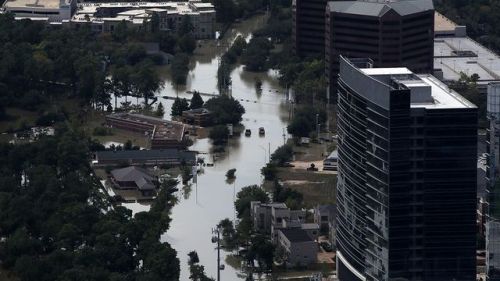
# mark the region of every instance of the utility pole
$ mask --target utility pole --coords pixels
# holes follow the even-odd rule
[[[220,281],[220,272],[221,268],[220,261],[220,230],[219,226],[216,226],[216,228],[212,230],[212,233],[218,235],[212,237],[212,243],[217,243],[217,281]]]
[[[316,116],[316,124],[317,138],[319,142],[320,135],[319,137],[320,132],[319,125],[319,113],[317,113]]]
[[[271,158],[270,149],[270,141],[268,144],[268,148],[269,162],[271,161],[270,156]]]

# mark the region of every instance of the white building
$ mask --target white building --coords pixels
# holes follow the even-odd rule
[[[6,0],[2,6],[2,12],[10,12],[14,14],[16,19],[26,19],[46,21],[52,23],[58,23],[69,22],[76,8],[77,2],[76,0]]]
[[[77,26],[90,23],[93,30],[100,32],[113,32],[117,25],[124,21],[128,27],[142,29],[145,23],[151,22],[152,15],[156,13],[159,17],[159,30],[175,32],[180,25],[184,16],[188,16],[193,26],[193,34],[196,39],[211,39],[215,37],[215,9],[213,5],[209,3],[204,3],[197,1],[190,1],[186,2],[128,2],[106,3],[79,3],[76,13],[71,20],[72,24]]]

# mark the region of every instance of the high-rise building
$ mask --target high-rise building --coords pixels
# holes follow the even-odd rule
[[[486,222],[486,231],[485,235],[486,241],[486,272],[488,281],[500,281],[500,191],[500,187],[497,183],[499,179],[498,174],[500,166],[500,83],[490,83],[487,88],[487,115],[489,122],[489,128],[487,131],[486,146],[488,155],[487,160],[486,187],[486,199],[488,212]]]
[[[407,68],[359,68],[373,64],[365,60],[347,59],[341,56],[338,86],[338,152],[339,158],[337,192],[337,273],[340,281],[363,280],[422,280],[429,281],[476,280],[476,228],[477,108],[430,74],[415,74]]]
[[[325,53],[325,10],[328,0],[294,0],[292,4],[293,12],[293,29],[292,33],[294,45],[293,45],[295,53],[299,56],[303,57],[312,56],[317,56],[324,57]]]
[[[434,8],[432,0],[402,0],[380,1],[342,1],[328,2],[326,9],[325,41],[326,73],[330,92],[334,93],[339,70],[339,55],[355,58],[369,58],[373,60],[375,67],[406,67],[417,73],[432,73],[433,69],[434,35]],[[335,100],[335,95],[331,95],[332,100]]]

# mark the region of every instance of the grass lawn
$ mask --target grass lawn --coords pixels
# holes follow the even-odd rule
[[[293,146],[295,159],[292,163],[296,167],[278,168],[277,178],[282,182],[283,186],[293,189],[303,194],[305,207],[311,208],[319,204],[331,204],[335,203],[335,189],[337,178],[336,173],[328,171],[329,172],[322,171],[322,162],[330,152],[333,143],[324,143],[320,144],[312,143],[306,146]],[[316,172],[305,170],[313,162],[320,170]],[[268,190],[272,190],[273,182],[265,182],[263,187]]]
[[[311,208],[319,204],[331,204],[335,203],[335,189],[337,178],[335,174],[326,174],[319,172],[314,172],[289,168],[279,168],[278,177],[282,182],[284,186],[295,190],[303,194],[305,207]]]

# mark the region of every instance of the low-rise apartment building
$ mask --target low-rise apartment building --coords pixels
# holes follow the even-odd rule
[[[195,39],[211,39],[215,38],[215,7],[210,3],[204,3],[200,1],[193,0],[185,2],[124,2],[102,3],[83,3],[79,4],[75,14],[71,20],[72,24],[76,26],[90,24],[92,29],[97,32],[113,32],[118,24],[125,22],[129,28],[135,28],[140,29],[144,28],[145,24],[150,23],[154,14],[158,15],[158,31],[176,32],[186,15],[189,18],[193,28],[192,33]]]
[[[278,231],[278,242],[277,247],[280,248],[283,253],[283,257],[286,267],[304,267],[317,262],[317,258],[318,250],[318,246],[314,239],[305,230],[301,229],[282,229]]]
[[[3,4],[0,10],[2,12],[8,12],[13,13],[16,19],[28,19],[42,21],[46,21],[50,23],[58,23],[69,22],[77,7],[77,0],[6,0]]]

